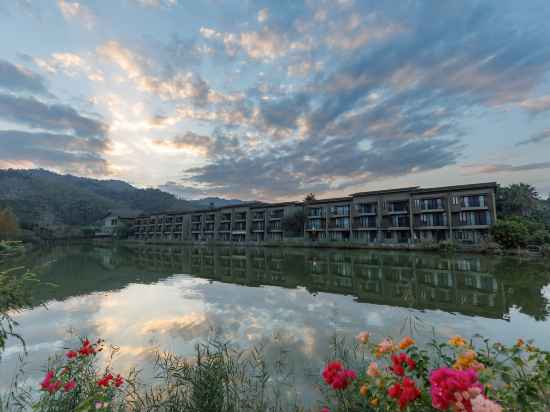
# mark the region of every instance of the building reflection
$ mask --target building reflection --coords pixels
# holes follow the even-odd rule
[[[492,273],[491,268],[478,256],[467,256],[446,258],[436,255],[419,255],[415,254],[373,251],[355,253],[351,251],[288,250],[276,248],[177,248],[148,246],[131,249],[130,254],[136,266],[150,270],[163,269],[172,273],[185,273],[212,280],[250,286],[268,285],[289,288],[304,287],[312,293],[323,292],[355,296],[356,301],[422,309],[439,309],[445,311],[494,318],[506,318],[512,304],[506,300],[506,285]]]

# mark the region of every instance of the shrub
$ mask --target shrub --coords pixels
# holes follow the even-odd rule
[[[336,340],[334,356],[345,361],[338,360],[329,362],[322,374],[325,385],[324,389],[326,406],[323,411],[343,411],[350,412],[383,410],[388,411],[465,411],[469,412],[532,411],[547,411],[550,406],[550,354],[520,340],[514,345],[509,347],[479,338],[479,346],[456,335],[444,344],[434,341],[425,349],[419,349],[412,337],[405,337],[399,343],[387,338],[375,344],[370,344],[368,333],[364,332],[358,336],[359,344],[352,347],[341,341]]]
[[[529,231],[525,224],[519,221],[513,220],[499,220],[491,229],[491,234],[496,242],[503,247],[508,249],[513,248],[521,247],[526,245],[529,237]]]

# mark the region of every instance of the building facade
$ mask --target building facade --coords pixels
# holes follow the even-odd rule
[[[428,188],[412,187],[355,193],[346,197],[299,202],[291,202],[271,204],[261,203],[244,203],[238,205],[185,212],[173,212],[139,216],[135,221],[134,236],[137,240],[155,240],[172,241],[185,240],[197,242],[211,241],[246,242],[282,241],[294,236],[287,232],[282,222],[288,217],[303,214],[304,226],[302,236],[309,241],[336,241],[379,244],[408,244],[426,242],[452,241],[476,244],[488,238],[490,226],[496,222],[496,183],[482,183],[477,184]]]

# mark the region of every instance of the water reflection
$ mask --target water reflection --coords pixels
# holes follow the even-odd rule
[[[379,336],[399,334],[404,322],[412,315],[442,335],[483,333],[501,341],[513,342],[518,336],[531,337],[550,349],[549,295],[550,272],[548,263],[469,255],[450,257],[426,254],[305,249],[255,248],[162,247],[153,245],[104,248],[88,245],[39,251],[16,262],[4,263],[12,266],[24,264],[38,273],[42,281],[56,284],[57,288],[41,287],[34,292],[36,307],[19,315],[20,331],[27,340],[30,351],[27,361],[30,378],[37,380],[48,354],[74,342],[74,335],[99,336],[122,347],[118,365],[123,368],[137,365],[145,368],[155,349],[168,350],[183,354],[192,354],[194,344],[214,336],[241,346],[265,345],[269,360],[276,359],[284,348],[288,363],[301,372],[296,378],[296,386],[306,393],[311,379],[315,381],[333,333],[352,335],[365,328]],[[10,342],[1,365],[0,390],[17,367],[18,346]]]
[[[325,292],[355,296],[357,301],[423,309],[436,309],[470,315],[507,319],[511,307],[518,307],[520,311],[540,320],[545,320],[549,312],[548,300],[542,293],[543,287],[550,282],[550,271],[544,264],[508,258],[500,258],[471,255],[444,257],[439,255],[366,251],[354,251],[260,248],[176,248],[151,246],[120,250],[118,254],[110,250],[104,250],[103,258],[108,260],[110,265],[125,265],[130,261],[138,268],[171,273],[188,273],[198,277],[249,286],[273,285],[293,289],[302,286],[312,293]]]

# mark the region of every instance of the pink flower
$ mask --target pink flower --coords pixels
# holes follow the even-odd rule
[[[46,374],[43,380],[40,384],[41,388],[41,390],[47,391],[51,394],[52,394],[58,391],[62,385],[62,382],[58,380],[54,381],[52,380],[55,376],[55,370],[51,370],[46,373]]]
[[[472,410],[474,412],[502,412],[502,407],[495,402],[487,398],[482,395],[479,395],[471,400]]]
[[[386,338],[377,345],[376,356],[379,357],[386,353],[392,352],[394,349],[394,344],[392,340],[388,338]]]
[[[381,373],[376,362],[371,362],[367,370],[367,375],[371,377],[376,377],[380,376]]]
[[[71,350],[66,353],[67,358],[71,359],[77,357],[78,355],[79,354],[75,351]]]
[[[65,392],[68,392],[72,390],[76,387],[76,382],[73,378],[72,380],[66,383],[65,384],[63,387]]]
[[[320,412],[330,412],[330,409],[327,407],[323,407]]]
[[[365,344],[367,344],[369,340],[369,332],[365,331],[363,331],[356,336],[356,340],[360,343]]]
[[[458,370],[447,368],[440,368],[433,371],[430,375],[430,382],[431,386],[430,391],[432,399],[432,406],[439,410],[447,410],[450,408],[458,409],[469,412],[472,412],[471,399],[480,394],[483,390],[483,386],[479,383],[477,373],[474,369]]]

